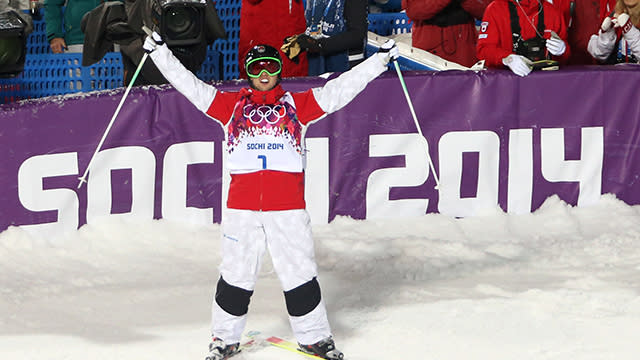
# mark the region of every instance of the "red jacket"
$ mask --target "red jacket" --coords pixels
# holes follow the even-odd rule
[[[604,18],[604,17],[609,15],[615,10],[616,0],[552,0],[552,4],[560,10],[564,16],[565,22],[569,28],[573,28],[576,24],[577,18],[579,18],[581,14],[588,14],[592,16],[592,18],[584,20],[594,21],[598,21],[598,28]],[[574,3],[574,12],[572,15],[570,9],[572,3]]]
[[[476,41],[477,35],[474,18],[481,19],[486,8],[492,0],[403,0],[402,4],[408,16],[412,21],[412,46],[422,49],[448,60],[469,67],[476,63]],[[459,2],[462,9],[470,15],[467,22],[442,27],[425,22],[442,12],[447,6]]]
[[[520,0],[518,6],[515,0],[494,0],[486,9],[483,18],[477,45],[477,55],[479,59],[484,59],[487,67],[504,67],[502,59],[514,53],[513,47],[510,14],[508,6],[509,1],[516,4],[521,30],[522,38],[526,40],[536,36],[536,28],[538,21],[539,0]],[[566,25],[562,13],[546,0],[543,0],[545,31],[542,35],[547,40],[550,36],[550,31],[555,31],[568,46],[563,56],[552,56],[552,59],[557,60],[561,63],[566,63],[570,56],[570,48],[567,41],[567,34]]]
[[[565,22],[568,27],[568,40],[571,51],[571,55],[568,64],[573,65],[582,65],[595,63],[592,57],[587,50],[587,45],[592,34],[597,34],[604,17],[614,10],[616,0],[553,0],[554,6],[560,10],[563,14]],[[570,9],[573,2],[574,6],[573,14],[572,15]]]
[[[304,33],[306,29],[306,21],[304,15],[304,9],[302,0],[242,0],[240,15],[240,25],[238,51],[239,73],[240,78],[247,78],[244,68],[244,59],[249,49],[258,44],[268,44],[279,50],[285,38],[294,35]],[[299,62],[295,63],[287,58],[285,54],[280,52],[283,62],[282,77],[308,76],[308,60],[304,52],[299,55]]]

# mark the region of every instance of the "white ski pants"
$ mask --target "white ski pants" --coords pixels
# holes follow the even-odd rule
[[[219,270],[226,288],[239,288],[239,292],[250,292],[254,290],[265,249],[269,250],[274,267],[285,293],[288,309],[290,300],[286,293],[296,293],[296,301],[308,295],[309,291],[296,291],[299,287],[310,288],[305,284],[315,284],[317,296],[319,302],[313,303],[314,308],[300,316],[289,315],[290,324],[297,341],[302,344],[312,344],[331,335],[324,302],[320,298],[319,288],[315,279],[317,275],[317,267],[314,254],[314,246],[309,215],[305,209],[278,211],[261,211],[226,209],[222,221],[222,260]],[[222,308],[219,303],[221,290],[219,282],[217,292],[212,305],[212,334],[222,339],[228,344],[239,342],[245,326],[247,314],[234,315]]]

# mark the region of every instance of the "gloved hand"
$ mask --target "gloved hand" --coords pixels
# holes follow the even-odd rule
[[[614,25],[616,25],[617,20],[611,18],[607,16],[603,21],[598,35],[598,40],[601,44],[606,45],[607,48],[611,46],[608,45],[615,43],[617,37],[614,29]]]
[[[640,31],[632,22],[628,14],[624,13],[618,15],[616,20],[616,26],[622,29],[623,36],[627,43],[631,53],[637,57],[640,56]]]
[[[523,77],[528,75],[532,70],[532,61],[527,58],[523,56],[514,54],[511,54],[506,57],[502,59],[503,64],[510,68],[511,71],[517,75]]]
[[[299,63],[299,55],[303,50],[300,46],[296,40],[299,35],[294,35],[285,38],[282,45],[280,49],[287,57],[297,64]]]
[[[394,61],[398,59],[399,55],[399,50],[394,40],[389,38],[385,43],[381,45],[378,52],[382,55],[382,59],[387,63],[390,61]]]
[[[635,40],[640,38],[640,31],[633,24],[630,19],[629,15],[625,13],[621,13],[617,18],[615,22],[616,27],[622,28],[623,35],[627,41]]]
[[[312,54],[321,53],[322,51],[322,45],[320,41],[309,36],[305,34],[301,34],[297,36],[296,41],[300,46],[302,50],[305,50]]]
[[[304,51],[307,51],[314,54],[318,53],[322,53],[322,46],[321,42],[303,33],[287,37],[284,39],[283,44],[280,49],[287,57],[297,64],[299,61],[299,54]]]
[[[148,53],[150,53],[154,51],[158,46],[163,46],[164,42],[161,37],[158,33],[154,31],[152,34],[147,36],[143,44],[143,49]]]
[[[600,28],[601,32],[608,32],[613,29],[614,25],[614,24],[611,17],[607,16],[603,21]]]
[[[622,13],[618,15],[617,16],[613,21],[616,27],[622,28],[623,33],[628,32],[633,25],[630,20],[630,19],[629,15],[625,13]]]
[[[566,45],[564,41],[554,32],[552,30],[550,38],[546,40],[546,46],[550,54],[557,56],[560,56],[565,53],[566,49]]]
[[[607,16],[603,21],[597,35],[595,34],[591,36],[588,43],[587,50],[594,58],[600,61],[605,61],[613,51],[617,38],[616,33],[613,26],[616,25],[617,20]]]

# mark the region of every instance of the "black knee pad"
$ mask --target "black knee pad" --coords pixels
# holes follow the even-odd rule
[[[284,293],[286,304],[289,315],[294,316],[303,316],[315,309],[321,300],[321,293],[319,285],[315,277],[312,280],[293,289],[285,292]]]
[[[253,291],[249,291],[229,284],[220,276],[217,286],[215,297],[216,303],[226,312],[235,316],[241,316],[247,314],[248,310],[248,307]]]

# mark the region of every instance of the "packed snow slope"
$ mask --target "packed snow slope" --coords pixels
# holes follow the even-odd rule
[[[640,206],[630,206],[608,194],[596,206],[580,208],[570,206],[551,196],[535,214],[508,215],[498,209],[478,217],[456,219],[433,213],[419,218],[368,221],[338,218],[328,225],[314,226],[319,277],[337,344],[349,360],[379,359],[498,360],[638,360],[640,321]],[[65,238],[53,240],[32,239],[22,229],[11,227],[0,234],[0,359],[95,360],[203,360],[209,339],[210,305],[218,275],[220,226],[216,224],[205,227],[173,223],[163,220],[136,222],[113,218],[84,227]],[[259,338],[274,335],[291,338],[282,291],[268,259],[264,264],[250,308],[247,330],[260,331]],[[237,356],[238,360],[303,359],[300,355],[265,345],[252,348]]]

